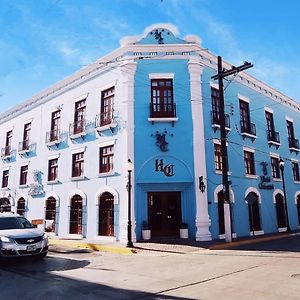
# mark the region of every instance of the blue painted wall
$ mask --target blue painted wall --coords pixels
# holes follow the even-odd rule
[[[231,109],[230,105],[233,105],[233,113],[230,117],[231,125],[231,130],[228,134],[228,148],[229,170],[231,174],[228,179],[232,182],[232,189],[234,193],[235,202],[233,205],[234,231],[239,236],[246,236],[250,234],[248,211],[248,207],[245,201],[245,191],[250,187],[254,187],[260,192],[261,196],[260,212],[262,228],[265,233],[276,232],[277,228],[276,210],[273,201],[273,194],[274,190],[264,190],[259,188],[259,179],[250,179],[245,177],[244,169],[243,146],[250,147],[255,149],[255,164],[256,174],[259,176],[263,175],[260,162],[265,161],[268,163],[268,175],[272,179],[270,159],[270,152],[279,154],[282,158],[287,160],[285,164],[285,176],[288,208],[289,214],[290,224],[293,230],[299,228],[297,209],[295,203],[295,193],[300,190],[300,183],[294,183],[290,158],[299,158],[296,154],[289,151],[286,121],[286,116],[292,118],[294,122],[295,139],[300,137],[299,125],[300,127],[299,113],[283,105],[278,103],[256,91],[233,80],[225,90],[225,112],[230,114]],[[220,138],[220,130],[214,132],[211,126],[211,89],[210,85],[211,77],[215,72],[209,68],[205,68],[202,80],[206,144],[208,197],[209,201],[209,214],[212,221],[211,230],[213,238],[218,238],[218,220],[217,203],[214,202],[214,191],[216,187],[222,183],[222,176],[215,173],[214,160],[214,148],[212,138]],[[243,139],[240,133],[240,122],[239,101],[238,94],[248,97],[250,101],[250,110],[251,122],[256,125],[256,132],[257,138],[253,141],[248,138]],[[275,130],[279,132],[281,144],[278,149],[274,146],[269,147],[266,132],[267,127],[265,117],[265,106],[270,107],[274,112],[273,114],[275,126]],[[282,181],[272,181],[275,189],[282,189]]]
[[[135,193],[136,231],[138,240],[141,236],[141,225],[143,220],[147,220],[147,192],[154,191],[181,191],[182,205],[182,221],[189,223],[189,227],[191,236],[195,236],[195,206],[193,156],[193,142],[190,97],[190,87],[187,60],[158,60],[152,59],[138,61],[134,89],[135,93],[134,98],[134,119],[135,126],[134,141],[135,155],[134,159],[135,165],[135,182],[136,184]],[[164,123],[158,122],[148,122],[149,114],[150,98],[151,94],[149,73],[174,73],[173,86],[178,121],[174,122],[174,127],[171,122]],[[161,172],[155,172],[155,159],[163,159],[165,164],[174,164],[174,176],[168,177]],[[156,144],[155,132],[165,133],[168,144],[168,152],[162,152]]]

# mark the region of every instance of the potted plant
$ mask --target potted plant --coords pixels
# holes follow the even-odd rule
[[[183,239],[187,239],[189,237],[188,234],[188,224],[186,223],[181,223],[179,231],[180,231],[180,238]]]
[[[142,238],[143,240],[147,240],[151,239],[151,231],[147,222],[145,221],[143,221],[142,226]]]

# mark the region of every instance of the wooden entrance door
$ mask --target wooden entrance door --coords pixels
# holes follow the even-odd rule
[[[114,199],[113,195],[107,192],[103,194],[102,194],[99,200],[99,227],[98,234],[102,236],[114,236]]]
[[[181,221],[181,192],[152,192],[148,194],[148,221],[151,231],[152,236],[179,236],[179,229]]]
[[[71,199],[70,216],[70,233],[73,234],[82,234],[82,200],[81,196],[77,195],[76,195]]]
[[[48,232],[55,232],[55,226],[56,208],[56,199],[52,197],[49,197],[46,201],[45,222],[45,231]]]

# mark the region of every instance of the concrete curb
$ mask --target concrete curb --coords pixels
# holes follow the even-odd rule
[[[107,252],[118,254],[133,254],[137,252],[134,249],[122,247],[116,247],[108,245],[105,245],[90,243],[82,241],[72,240],[52,239],[50,237],[49,241],[49,245],[67,247],[74,248],[89,249],[94,251],[98,251]]]
[[[208,248],[210,250],[223,250],[230,249],[234,247],[251,244],[255,244],[257,243],[275,240],[283,239],[289,237],[293,235],[299,235],[296,233],[286,233],[284,234],[276,235],[272,236],[262,237],[244,240],[236,241],[214,245]]]

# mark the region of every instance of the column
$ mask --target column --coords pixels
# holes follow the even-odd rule
[[[195,220],[196,228],[196,241],[208,241],[212,239],[209,228],[211,223],[208,213],[207,191],[201,192],[199,188],[199,177],[203,176],[205,183],[207,176],[206,168],[205,147],[204,125],[203,116],[203,111],[201,77],[203,71],[203,67],[198,57],[192,57],[189,61],[188,65],[190,76],[191,105],[193,126],[193,136],[194,168],[195,183],[194,181],[196,200],[196,216]]]
[[[123,197],[120,198],[120,211],[121,215],[120,224],[120,229],[119,240],[123,242],[127,242],[127,233],[128,215],[127,211],[128,205],[128,193],[126,187],[128,180],[128,174],[125,166],[128,158],[130,158],[134,165],[134,96],[134,80],[137,64],[130,57],[129,60],[122,63],[120,67],[122,75],[123,93],[123,98],[121,101],[125,104],[121,106],[126,110],[125,115],[124,113],[126,124],[125,128],[126,136],[126,149],[124,149],[123,176],[124,184]],[[136,240],[136,236],[135,205],[135,170],[133,170],[131,180],[132,186],[131,202],[132,240],[134,243]]]

